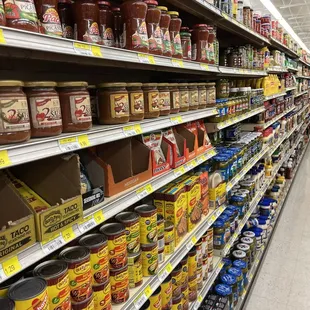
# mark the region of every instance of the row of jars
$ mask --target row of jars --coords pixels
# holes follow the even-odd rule
[[[163,115],[205,108],[215,103],[215,83],[171,83],[145,83],[102,83],[95,87],[88,87],[88,83],[83,81],[58,83],[51,81],[24,82],[20,81],[0,81],[0,102],[2,115],[1,119],[0,144],[13,143],[27,141],[30,137],[45,137],[58,135],[62,133],[73,132],[88,130],[92,127],[92,117],[101,124],[114,124],[125,123],[131,120],[141,120],[145,118],[155,118]]]

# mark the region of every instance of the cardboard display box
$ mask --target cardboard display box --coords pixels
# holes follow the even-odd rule
[[[197,139],[196,135],[187,128],[181,125],[176,127],[177,133],[183,137],[186,141],[186,151],[185,153],[186,161],[189,161],[195,158],[196,156],[197,143]]]
[[[31,207],[35,216],[36,223],[37,239],[40,241],[49,239],[82,220],[83,214],[81,190],[79,156],[75,154],[67,155],[57,156],[28,163],[10,169],[12,175],[16,178],[19,185],[18,191],[27,201]],[[41,205],[41,210],[36,209]]]
[[[28,207],[26,202],[22,199],[9,179],[1,172],[0,175],[0,203],[2,210],[0,220],[0,224],[2,229],[0,233],[0,262],[18,254],[18,253],[34,244],[36,240],[35,224],[34,215]],[[12,226],[7,225],[12,222]]]

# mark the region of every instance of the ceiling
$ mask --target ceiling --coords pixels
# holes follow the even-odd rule
[[[271,0],[271,1],[281,14],[283,17],[308,48],[310,50],[310,30],[309,32],[310,24],[310,0]],[[246,2],[252,6],[254,10],[261,11],[262,14],[269,13],[261,2],[260,0],[249,0],[244,2]]]

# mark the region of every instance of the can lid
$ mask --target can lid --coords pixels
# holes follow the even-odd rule
[[[107,244],[107,238],[105,235],[101,234],[90,234],[82,237],[79,241],[79,243],[80,245],[88,248],[91,249],[95,247],[99,247],[104,245]]]
[[[34,81],[32,82],[25,82],[24,85],[26,87],[56,87],[57,83],[52,81]]]
[[[154,0],[144,0],[144,3],[154,5],[156,5],[157,7],[158,3],[158,2]]]
[[[152,295],[152,296],[159,295],[161,292],[161,286],[159,286],[154,292]]]
[[[68,269],[67,264],[65,261],[59,260],[51,260],[44,262],[35,267],[34,271],[33,272],[35,276],[41,277],[47,280],[57,277],[64,273]]]
[[[30,277],[32,278],[27,278],[19,281],[11,286],[9,289],[8,293],[8,297],[14,301],[23,301],[29,299],[31,299],[41,294],[47,287],[47,283],[43,278],[37,277]]]
[[[111,3],[107,1],[98,1],[98,5],[105,5],[111,7]]]
[[[125,232],[125,227],[120,223],[108,223],[110,224],[105,224],[100,228],[100,232],[108,236],[114,236],[115,234],[119,234],[123,232]]]
[[[144,214],[151,212],[157,211],[156,210],[156,209],[153,205],[149,205],[145,204],[140,206],[135,207],[135,209],[134,209],[137,213]]]
[[[84,81],[69,81],[65,82],[61,82],[57,83],[57,87],[87,87],[88,85],[88,83]]]
[[[72,262],[79,261],[84,259],[90,255],[90,253],[89,249],[83,246],[75,246],[64,249],[59,255],[60,257],[61,258],[67,262]]]
[[[24,83],[22,81],[16,80],[1,80],[0,83],[0,87],[16,86],[24,86]]]
[[[121,212],[115,216],[116,220],[121,223],[131,223],[129,222],[135,221],[139,219],[139,215],[137,213],[133,212]]]
[[[7,298],[0,298],[0,309],[3,310],[13,310],[15,309],[14,302],[11,300]]]

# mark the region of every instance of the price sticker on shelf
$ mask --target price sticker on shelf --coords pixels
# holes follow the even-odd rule
[[[68,228],[62,232],[62,235],[66,243],[70,242],[72,240],[76,237],[72,227],[70,227]]]
[[[140,124],[136,124],[136,125],[127,126],[123,128],[124,135],[127,137],[138,135],[143,133],[141,132],[143,132]]]
[[[227,15],[229,14],[227,14],[223,12],[222,11],[222,15],[225,19],[229,20],[231,18]]]
[[[82,222],[78,224],[79,231],[83,234],[84,233],[88,231],[97,226],[97,224],[94,218],[94,217],[90,216],[92,217],[87,218]]]
[[[142,199],[150,194],[154,191],[152,186],[153,185],[149,184],[147,185],[143,187],[142,187],[136,191],[136,192],[138,199]]]
[[[197,242],[197,237],[195,236],[193,236],[191,240],[191,242],[195,245]]]
[[[138,56],[138,58],[141,63],[152,64],[156,64],[156,62],[154,56],[141,53],[139,53]]]
[[[0,29],[0,44],[6,44],[6,41],[4,36],[3,31],[4,30]]]
[[[207,159],[205,155],[204,154],[202,155],[197,158],[196,157],[196,161],[199,165],[200,164],[206,161]]]
[[[203,301],[203,298],[200,294],[197,299],[200,303]]]
[[[103,57],[100,46],[92,45],[91,47],[91,51],[93,56],[103,58]]]
[[[151,285],[149,285],[145,288],[144,293],[147,297],[148,299],[152,294],[153,292],[150,286]]]
[[[22,270],[22,267],[19,261],[17,256],[15,256],[7,260],[2,263],[3,270],[6,276],[9,277],[15,274],[21,270]]]
[[[8,154],[8,151],[6,150],[1,150],[0,153],[0,168],[3,168],[11,165],[12,164]]]
[[[137,310],[141,309],[143,305],[148,299],[148,298],[144,292],[138,296],[134,301],[134,305]]]
[[[177,116],[175,117],[171,117],[170,120],[172,125],[177,125],[183,123],[182,117],[181,116]]]
[[[88,138],[88,135],[87,134],[85,135],[78,136],[78,141],[80,145],[81,148],[89,147],[91,145]]]
[[[73,46],[75,53],[80,55],[87,56],[93,56],[91,45],[83,43],[77,42],[73,42]]]
[[[217,218],[217,216],[216,215],[212,215],[211,218],[212,221],[215,222]]]
[[[202,70],[209,71],[209,67],[208,64],[200,63],[200,66]]]
[[[76,137],[69,137],[71,138],[66,138],[58,140],[58,144],[61,151],[63,152],[67,152],[74,151],[80,149],[80,145]]]
[[[197,165],[197,163],[195,159],[193,160],[192,160],[186,164],[188,169],[189,170],[190,170],[194,169]]]
[[[53,252],[62,247],[65,243],[64,239],[63,238],[60,234],[57,235],[45,241],[42,241],[41,243],[41,247],[44,253],[47,254],[53,253]]]
[[[105,219],[104,214],[102,210],[97,211],[94,215],[94,219],[96,223],[96,224],[100,224],[100,223],[104,222]]]
[[[172,59],[171,62],[173,67],[182,68],[184,68],[184,65],[183,60],[176,59]]]
[[[177,177],[178,177],[186,173],[186,171],[184,167],[185,166],[181,166],[181,167],[174,169],[174,176]]]

